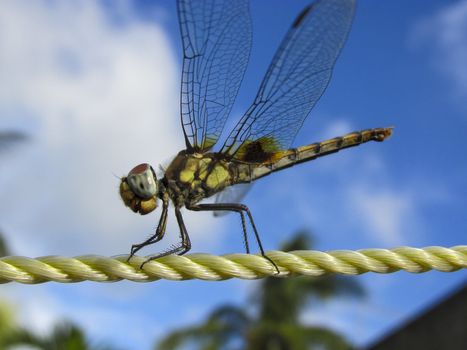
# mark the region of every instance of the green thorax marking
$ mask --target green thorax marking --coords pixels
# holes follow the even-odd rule
[[[229,169],[229,164],[225,159],[220,159],[218,154],[212,153],[201,154],[199,153],[187,154],[182,150],[171,163],[166,171],[165,176],[169,184],[173,184],[172,189],[178,192],[183,192],[183,196],[190,201],[196,201],[210,196],[232,184],[232,175]]]

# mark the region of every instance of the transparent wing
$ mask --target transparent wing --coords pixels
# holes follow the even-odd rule
[[[248,194],[253,184],[254,183],[246,183],[244,184],[239,184],[232,186],[228,187],[222,191],[216,194],[215,199],[215,203],[240,203],[244,197]],[[226,211],[214,211],[213,214],[216,217],[224,216],[230,212]]]
[[[268,152],[289,148],[296,134],[302,125],[306,117],[319,99],[329,83],[335,62],[344,44],[350,28],[355,8],[356,0],[318,0],[304,9],[296,19],[277,51],[260,87],[254,102],[230,134],[221,151],[229,154],[238,159],[254,162],[264,162],[267,158]]]
[[[202,152],[210,149],[217,141],[232,107],[247,66],[251,48],[252,34],[248,0],[179,0],[177,4],[184,53],[182,74],[181,93],[181,119],[188,150]]]

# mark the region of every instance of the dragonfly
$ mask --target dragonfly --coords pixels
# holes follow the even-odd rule
[[[391,135],[393,128],[371,128],[291,149],[294,138],[329,83],[336,60],[347,38],[355,12],[356,0],[317,0],[303,9],[293,22],[272,59],[253,102],[226,137],[222,145],[218,143],[240,87],[249,59],[252,42],[252,29],[248,0],[177,0],[177,9],[183,47],[183,59],[180,100],[181,123],[186,147],[175,156],[159,180],[152,166],[146,163],[139,164],[121,179],[119,190],[123,203],[134,212],[144,215],[154,211],[162,203],[160,219],[154,234],[141,243],[132,245],[129,260],[142,248],[160,241],[166,232],[169,204],[172,204],[180,232],[180,242],[163,252],[148,256],[141,266],[154,259],[173,254],[183,255],[191,249],[191,242],[183,220],[182,207],[192,211],[234,212],[240,215],[246,252],[250,253],[247,235],[247,218],[253,230],[261,255],[277,267],[265,254],[258,231],[249,208],[231,196],[225,196],[226,191],[252,182],[283,169],[371,141],[383,141]],[[217,195],[218,200],[213,203],[199,203],[205,199]]]

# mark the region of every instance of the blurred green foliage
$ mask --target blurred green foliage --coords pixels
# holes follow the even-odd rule
[[[5,239],[1,231],[0,232],[0,257],[10,255],[10,253]]]
[[[83,330],[69,322],[62,322],[53,328],[49,335],[40,336],[24,328],[17,326],[10,308],[4,305],[0,304],[0,349],[5,350],[14,349],[27,346],[28,349],[49,350],[110,350],[116,348],[106,345],[93,345],[87,340]]]

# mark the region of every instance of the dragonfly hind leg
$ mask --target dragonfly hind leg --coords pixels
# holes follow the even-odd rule
[[[199,204],[195,205],[187,206],[187,209],[195,211],[231,211],[239,213],[241,215],[243,232],[246,251],[248,255],[250,252],[248,242],[245,220],[244,216],[244,212],[247,214],[255,235],[255,237],[259,247],[261,255],[271,263],[279,274],[279,270],[275,263],[268,257],[267,257],[265,253],[261,242],[260,237],[255,224],[253,218],[249,209],[246,205],[237,203],[213,203],[211,204]]]
[[[142,268],[147,262],[166,256],[174,254],[182,255],[188,252],[191,248],[191,242],[182,217],[180,210],[180,208],[176,207],[175,212],[176,217],[180,230],[181,241],[179,245],[175,245],[166,251],[162,252],[163,253],[155,254],[150,256],[141,264],[140,268]]]

